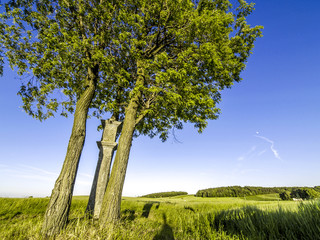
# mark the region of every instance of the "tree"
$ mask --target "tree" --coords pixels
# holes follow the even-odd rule
[[[201,133],[206,126],[208,119],[217,119],[220,110],[216,106],[220,99],[220,91],[227,87],[231,87],[233,83],[241,80],[240,75],[251,52],[255,39],[261,35],[260,27],[250,27],[246,21],[246,17],[253,11],[253,4],[247,4],[244,0],[239,0],[236,10],[228,0],[207,0],[196,3],[187,0],[179,1],[139,0],[141,1],[127,1],[126,8],[122,11],[120,23],[123,27],[123,38],[119,40],[121,48],[118,52],[128,57],[125,61],[130,63],[128,68],[122,69],[128,74],[130,87],[123,87],[122,91],[126,92],[125,110],[120,116],[123,120],[123,126],[109,182],[106,190],[100,215],[100,220],[102,225],[112,224],[119,220],[121,197],[133,136],[142,134],[151,136],[160,135],[161,140],[166,140],[170,129],[175,128],[182,129],[184,122],[191,122]]]
[[[292,197],[290,198],[294,198],[301,199],[299,198],[306,200],[312,199],[319,198],[320,194],[318,192],[311,188],[296,188],[298,189],[293,189],[290,195]]]
[[[58,112],[65,117],[69,113],[74,114],[73,126],[64,163],[60,174],[55,184],[46,212],[42,230],[45,235],[54,235],[66,224],[70,207],[74,184],[80,158],[85,139],[87,118],[89,109],[99,106],[100,101],[95,94],[103,87],[109,94],[104,96],[105,108],[110,112],[117,108],[111,108],[116,97],[112,92],[112,87],[116,84],[109,78],[107,84],[103,83],[113,61],[110,49],[113,39],[117,39],[118,31],[114,25],[116,13],[120,8],[121,1],[87,0],[58,0],[54,1],[48,0],[19,0],[11,1],[5,5],[5,11],[1,16],[4,31],[1,42],[6,50],[6,55],[12,68],[17,67],[19,75],[24,75],[25,79],[18,94],[22,97],[24,110],[30,115],[41,121],[53,116]],[[98,108],[92,115],[97,116],[103,112]]]
[[[316,199],[320,197],[320,193],[315,190],[311,188],[307,188],[309,189],[306,189],[306,192],[308,196],[307,199]]]
[[[25,74],[30,70],[32,78],[23,84],[20,91],[24,104],[24,109],[31,115],[42,120],[54,115],[59,110],[65,115],[69,112],[74,113],[74,124],[64,165],[54,188],[44,221],[43,232],[49,235],[56,233],[65,225],[70,205],[75,177],[84,140],[86,119],[90,108],[95,109],[91,115],[99,116],[107,112],[123,123],[113,167],[107,188],[100,217],[102,225],[119,220],[121,196],[133,137],[142,134],[152,137],[159,135],[162,140],[166,140],[171,129],[182,129],[184,123],[188,122],[193,123],[199,132],[203,131],[209,119],[216,119],[220,113],[216,103],[220,103],[220,91],[241,80],[240,75],[251,52],[255,39],[261,35],[259,27],[250,27],[246,22],[246,18],[253,9],[253,5],[239,0],[236,7],[227,0],[206,0],[202,1],[178,0],[164,1],[128,0],[124,1],[100,0],[64,0],[50,1],[23,0],[11,1],[3,18],[9,21],[4,42],[10,64],[18,67],[18,73]],[[59,101],[56,92],[61,90],[66,97]]]
[[[279,197],[283,200],[291,200],[290,193],[289,191],[283,191],[283,192],[279,194]]]

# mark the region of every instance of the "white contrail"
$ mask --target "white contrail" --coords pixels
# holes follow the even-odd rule
[[[259,156],[263,155],[266,151],[266,149],[264,149],[264,150],[258,153],[257,155]]]
[[[257,137],[266,141],[271,144],[270,148],[274,155],[277,159],[282,160],[278,152],[274,147],[274,141],[271,140],[265,137],[257,135],[254,136]]]
[[[254,153],[256,149],[256,146],[252,146],[250,150],[246,153],[243,155],[237,158],[239,159],[236,160],[241,161],[242,161],[246,159],[250,159],[255,155]]]

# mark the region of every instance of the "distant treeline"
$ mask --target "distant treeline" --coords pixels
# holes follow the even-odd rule
[[[296,189],[298,189],[301,187],[259,187],[247,186],[243,187],[239,186],[229,186],[227,187],[222,187],[212,188],[201,190],[199,190],[196,194],[197,197],[240,197],[258,195],[276,193],[288,192],[292,192]],[[316,191],[320,192],[320,186],[315,186],[317,187],[304,187],[304,189],[312,189]]]
[[[318,185],[317,187],[311,188],[305,187],[292,189],[292,191],[284,191],[279,194],[279,197],[283,200],[304,199],[302,200],[316,199],[320,197],[320,188]]]
[[[173,191],[169,192],[163,192],[148,194],[140,197],[153,198],[155,198],[170,197],[182,195],[188,195],[188,193],[187,192],[177,191]]]

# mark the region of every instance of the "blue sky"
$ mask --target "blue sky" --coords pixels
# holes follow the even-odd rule
[[[200,189],[212,187],[236,185],[267,186],[311,186],[320,185],[320,72],[320,48],[319,41],[320,35],[319,16],[320,0],[310,0],[303,3],[297,0],[256,0],[256,10],[248,21],[253,25],[264,25],[263,38],[257,40],[253,54],[250,58],[246,70],[242,73],[243,81],[223,92],[220,106],[222,113],[218,120],[211,121],[203,134],[198,134],[192,125],[186,125],[182,131],[175,131],[178,142],[171,138],[165,144],[156,138],[141,137],[134,139],[123,194],[127,196],[137,196],[153,192],[178,190],[193,193]],[[72,118],[56,117],[41,123],[27,115],[20,107],[22,103],[17,93],[21,82],[7,66],[1,80],[0,97],[0,196],[20,197],[29,196],[49,196],[62,166],[72,125]],[[74,195],[89,195],[98,154],[96,143],[101,137],[101,132],[96,131],[99,120],[93,118],[88,120],[87,137],[79,168]]]

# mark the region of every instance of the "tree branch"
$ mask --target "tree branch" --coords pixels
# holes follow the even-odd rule
[[[144,105],[141,110],[139,115],[136,120],[135,125],[137,125],[141,122],[148,112],[148,111],[151,107],[151,106],[156,100],[157,94],[154,92],[147,100],[147,101],[142,100],[142,101],[144,104]]]

